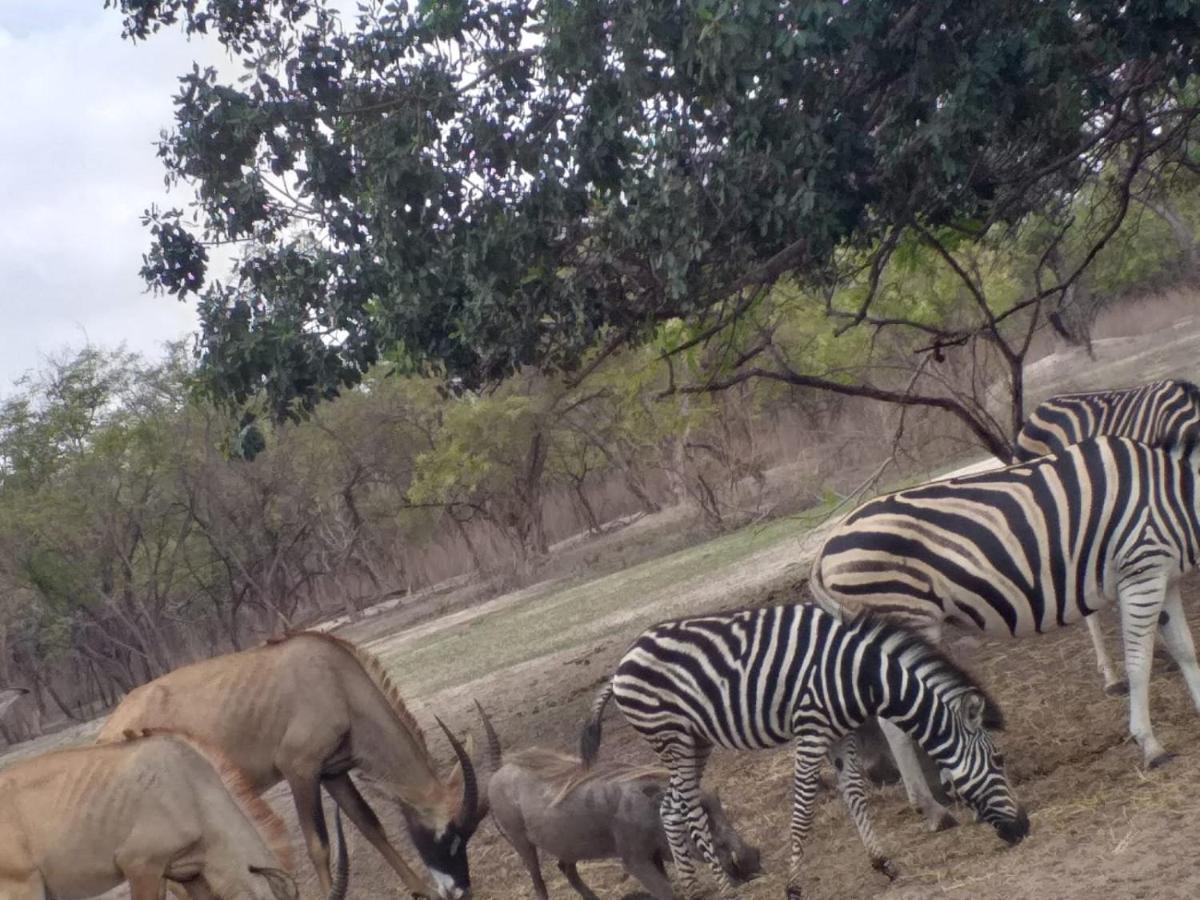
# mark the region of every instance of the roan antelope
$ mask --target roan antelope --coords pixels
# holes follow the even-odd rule
[[[302,632],[244,651],[225,655],[180,668],[138,688],[125,697],[102,728],[98,741],[118,740],[126,729],[170,728],[197,735],[226,755],[259,794],[284,779],[291,790],[307,851],[325,892],[330,889],[328,837],[320,800],[321,785],[398,874],[410,892],[451,900],[465,896],[470,886],[466,844],[482,818],[474,769],[466,750],[438,719],[459,761],[449,779],[441,780],[420,728],[376,658],[346,641],[317,632]],[[358,769],[400,804],[413,843],[437,885],[433,889],[406,864],[387,837],[380,822],[349,776]]]
[[[297,888],[285,869],[291,864],[283,824],[219,754],[184,735],[158,731],[107,745],[60,750],[22,761],[0,772],[0,896],[7,900],[94,897],[128,880],[132,900],[159,900],[168,884],[194,900],[241,898],[248,900],[297,900]],[[339,870],[330,899],[344,898],[349,864],[339,819]]]

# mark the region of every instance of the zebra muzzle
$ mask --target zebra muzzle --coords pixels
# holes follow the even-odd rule
[[[1030,830],[1030,824],[1028,816],[1024,809],[1018,809],[1017,815],[1014,819],[1002,821],[995,826],[998,834],[1005,842],[1011,846],[1018,844],[1027,836]]]

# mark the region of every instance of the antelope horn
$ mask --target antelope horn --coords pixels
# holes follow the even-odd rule
[[[335,827],[339,847],[336,861],[333,884],[329,896],[329,900],[344,900],[347,892],[349,875],[349,861],[347,844],[343,829],[340,807],[336,807],[335,812]]]
[[[492,722],[476,699],[474,703],[480,717],[486,738],[489,766],[493,775],[502,765],[502,752],[500,740]]]
[[[489,782],[502,765],[502,752],[500,740],[489,718],[477,700],[473,702],[480,717],[485,734],[488,765],[487,775]],[[476,821],[480,822],[487,816],[490,810],[490,797],[486,785],[480,792]]]
[[[469,834],[473,832],[478,823],[478,791],[474,767],[468,755],[460,742],[440,718],[435,716],[435,719],[445,734],[457,757],[463,773],[463,792],[461,804],[455,819],[461,829]]]

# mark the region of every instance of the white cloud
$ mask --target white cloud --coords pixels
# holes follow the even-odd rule
[[[0,0],[0,215],[0,396],[16,377],[65,345],[126,343],[130,349],[157,356],[161,343],[195,330],[194,310],[172,299],[146,295],[137,271],[149,238],[138,219],[147,205],[181,205],[166,197],[154,144],[161,129],[171,124],[178,76],[189,70],[194,59],[207,66],[223,61],[214,42],[189,42],[175,32],[163,32],[136,46],[120,38],[120,16],[96,0]]]

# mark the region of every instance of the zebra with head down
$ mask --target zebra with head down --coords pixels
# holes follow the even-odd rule
[[[713,847],[710,824],[700,800],[700,780],[713,746],[742,750],[773,748],[791,741],[794,749],[793,807],[790,824],[791,852],[787,897],[799,898],[803,843],[812,825],[819,767],[826,754],[833,758],[840,790],[874,866],[891,877],[895,870],[874,836],[867,813],[853,732],[872,716],[893,721],[933,758],[948,788],[964,800],[1010,844],[1022,840],[1029,830],[1028,816],[1016,803],[987,727],[999,725],[999,713],[974,680],[919,635],[869,614],[844,622],[812,605],[791,605],[665,622],[642,633],[622,659],[611,681],[598,696],[581,742],[584,762],[594,760],[599,746],[601,717],[608,700],[613,697],[633,727],[648,741],[670,773],[661,815],[678,874],[691,891],[695,875],[687,838],[713,870],[725,898],[734,891]]]

